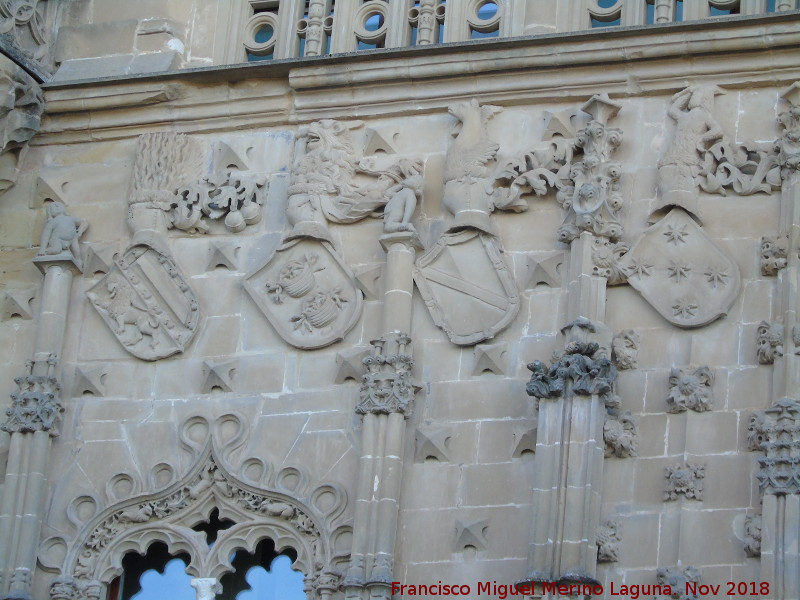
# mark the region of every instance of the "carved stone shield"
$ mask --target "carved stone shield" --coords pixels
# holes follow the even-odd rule
[[[291,345],[303,349],[320,348],[341,340],[353,327],[359,319],[362,308],[362,292],[355,286],[353,274],[329,242],[305,237],[284,242],[266,262],[246,277],[244,284],[247,291],[281,337]]]
[[[471,345],[491,338],[506,327],[518,313],[519,299],[515,283],[498,241],[494,236],[474,229],[467,229],[457,232],[444,234],[433,247],[418,259],[414,272],[415,282],[428,307],[435,324],[446,332],[452,342],[459,345]]]
[[[667,215],[645,231],[641,238],[620,261],[620,266],[626,274],[629,282],[665,319],[678,326],[687,328],[703,326],[725,315],[739,294],[740,288],[740,274],[737,264],[723,252],[693,219],[682,208],[673,208]]]
[[[117,260],[110,272],[87,292],[90,301],[125,349],[136,357],[146,360],[156,360],[182,352],[195,333],[199,319],[199,305],[196,297],[171,257],[146,244],[138,244],[131,247]]]

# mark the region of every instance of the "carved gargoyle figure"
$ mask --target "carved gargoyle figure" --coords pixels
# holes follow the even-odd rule
[[[714,381],[714,375],[707,366],[702,366],[692,372],[687,369],[673,368],[669,378],[670,390],[667,400],[668,407],[667,411],[671,413],[679,413],[690,409],[697,412],[704,412],[710,410],[713,402],[712,393],[712,388]]]
[[[66,206],[61,202],[56,201],[48,204],[47,209],[47,220],[42,233],[40,244],[39,256],[56,255],[69,252],[77,263],[80,263],[81,257],[79,242],[80,238],[88,227],[88,223],[85,219],[71,216],[67,213]]]

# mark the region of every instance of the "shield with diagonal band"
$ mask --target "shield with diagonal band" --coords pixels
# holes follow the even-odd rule
[[[87,292],[90,301],[125,349],[136,357],[146,360],[157,360],[183,351],[195,332],[199,319],[199,305],[195,295],[171,258],[163,252],[145,244],[137,244],[130,247],[115,263],[111,271]]]
[[[493,337],[513,320],[519,309],[519,297],[513,277],[504,257],[498,241],[494,236],[474,229],[467,229],[457,232],[444,234],[431,249],[419,258],[415,267],[414,278],[436,325],[446,332],[451,341],[459,345],[471,345]]]

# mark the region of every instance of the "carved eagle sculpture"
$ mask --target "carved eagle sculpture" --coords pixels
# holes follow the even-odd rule
[[[501,107],[488,105],[480,106],[476,99],[449,106],[447,111],[461,121],[461,128],[456,138],[447,151],[444,177],[445,181],[457,180],[467,177],[484,178],[489,177],[491,171],[484,165],[494,158],[499,149],[499,144],[489,140],[486,127],[488,120],[495,114],[502,111]]]

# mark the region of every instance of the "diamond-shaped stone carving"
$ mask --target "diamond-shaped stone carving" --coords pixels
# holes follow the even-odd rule
[[[496,344],[484,344],[476,346],[473,351],[475,361],[472,373],[473,376],[479,376],[483,374],[487,371],[497,375],[505,375],[507,368],[507,359],[508,345],[504,343]]]
[[[363,265],[354,269],[355,280],[357,287],[361,290],[364,295],[365,300],[370,301],[379,299],[381,292],[381,286],[380,279],[383,269],[383,264],[375,264],[373,265]]]
[[[336,357],[337,371],[334,379],[334,383],[342,383],[349,379],[359,382],[361,381],[365,371],[363,361],[371,352],[371,346],[358,346],[337,352]]]
[[[100,397],[105,396],[106,389],[105,382],[107,375],[107,367],[102,366],[76,366],[73,388],[73,396],[81,396],[87,392]]]
[[[535,427],[522,427],[515,429],[513,437],[514,437],[514,445],[512,455],[515,459],[527,454],[535,453],[537,438],[537,428]]]
[[[474,520],[457,519],[456,524],[456,533],[454,547],[454,552],[461,552],[470,547],[476,550],[486,550],[488,544],[485,536],[488,530],[489,523],[488,519]]]
[[[114,256],[117,251],[117,243],[109,243],[107,244],[92,244],[87,247],[85,255],[84,273],[89,276],[99,273],[108,273],[112,268],[114,264]]]
[[[19,289],[7,289],[2,292],[2,304],[0,304],[0,320],[5,321],[15,317],[19,317],[25,320],[32,320],[32,315],[31,302],[36,293],[37,287],[28,287]]]
[[[201,389],[202,393],[211,393],[214,389],[218,389],[224,392],[229,392],[233,391],[233,380],[235,376],[236,368],[236,360],[227,360],[219,362],[209,361],[204,361],[203,372],[204,377]]]
[[[524,285],[524,289],[534,289],[540,284],[544,284],[552,288],[557,288],[561,287],[561,275],[560,270],[564,260],[563,252],[543,258],[537,258],[533,256],[529,256],[527,260],[526,269],[522,279]]]
[[[224,267],[232,271],[237,271],[237,256],[240,246],[229,242],[212,241],[209,246],[209,257],[206,266],[206,271],[212,271],[220,266]]]
[[[416,431],[415,450],[415,462],[424,462],[428,461],[449,462],[448,452],[449,452],[448,446],[452,436],[452,432],[450,428],[440,427],[428,427],[422,426]]]

